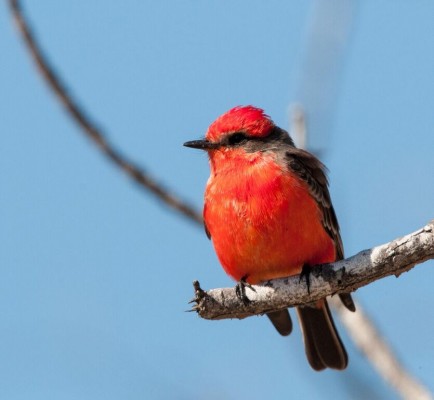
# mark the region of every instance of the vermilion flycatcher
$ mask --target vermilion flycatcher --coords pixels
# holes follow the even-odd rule
[[[211,124],[204,140],[188,141],[184,146],[207,150],[209,157],[211,174],[206,187],[204,211],[205,228],[208,235],[212,240],[218,257],[225,271],[241,285],[255,284],[272,279],[299,274],[314,265],[332,262],[343,258],[343,248],[336,216],[330,198],[324,165],[309,152],[296,148],[288,133],[276,126],[263,110],[250,106],[239,106],[228,111]],[[314,370],[321,370],[327,367],[341,370],[347,366],[347,354],[335,327],[325,298],[309,306],[296,308],[303,334],[307,359]],[[267,314],[280,334],[288,336],[292,329],[292,323],[287,309]],[[354,311],[354,304],[349,294],[341,294],[341,298],[346,307]]]

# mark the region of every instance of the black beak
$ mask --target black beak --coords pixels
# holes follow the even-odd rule
[[[183,145],[187,147],[205,150],[216,149],[221,146],[220,145],[219,143],[214,143],[207,140],[195,140],[193,141],[189,141],[184,143]]]

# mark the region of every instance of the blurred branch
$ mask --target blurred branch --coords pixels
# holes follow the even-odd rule
[[[314,142],[314,151],[317,156],[324,151],[326,145],[329,141],[332,119],[336,107],[340,80],[340,73],[344,64],[344,55],[350,41],[350,36],[355,20],[358,2],[353,0],[333,0],[329,2],[323,2],[319,0],[314,3],[312,16],[308,30],[303,63],[298,81],[297,104],[292,110],[291,132],[298,146],[304,148],[308,147],[308,142]],[[351,313],[344,309],[340,301],[335,297],[331,302],[355,345],[366,358],[381,377],[404,399],[431,399],[432,396],[427,389],[407,372],[385,340],[378,331],[375,325],[363,311],[363,307],[355,300],[357,312]],[[309,136],[311,140],[307,137],[306,120],[306,114],[305,109],[309,115]]]
[[[22,12],[19,0],[9,0],[10,7],[20,34],[39,71],[52,91],[65,108],[71,117],[88,137],[94,142],[107,158],[144,189],[150,192],[166,204],[196,223],[202,224],[202,216],[195,208],[187,204],[174,195],[136,164],[122,155],[107,139],[103,131],[94,124],[86,113],[72,97],[68,92],[65,84],[56,73],[43,53],[31,30],[28,22]],[[402,393],[408,393],[407,398],[430,398],[429,394],[423,397],[423,388],[416,392],[417,388],[411,391],[412,381],[408,374],[398,369],[399,365],[395,360],[395,373],[390,377],[384,367],[381,371],[381,365],[387,364],[389,372],[393,369],[385,356],[380,362],[372,358],[378,354],[380,350],[369,353],[366,344],[360,339],[365,333],[370,348],[378,349],[382,341],[378,341],[372,324],[366,324],[365,329],[360,322],[353,322],[360,313],[352,314],[352,322],[343,321],[352,336],[355,332],[359,332],[359,340],[356,335],[354,339],[356,343],[377,368],[382,376]],[[200,304],[204,304],[204,298],[211,298],[211,294],[217,294],[221,290],[220,296],[232,294],[232,289],[217,289],[206,294],[197,286],[196,294],[203,294]],[[301,108],[295,111],[296,128],[305,133],[305,122],[303,112]],[[326,277],[316,277],[316,271],[313,275],[311,291],[314,295],[318,283]],[[302,85],[301,93],[308,93],[307,99],[318,98],[317,93],[313,94]],[[313,300],[312,296],[306,296],[306,291],[303,285],[304,297],[300,296],[300,304]],[[298,277],[288,279],[288,282],[292,282],[292,288],[296,288]],[[409,269],[422,260],[418,260],[404,267],[403,271]],[[312,61],[310,55],[307,56],[308,65],[319,65]],[[302,136],[301,141],[301,147],[306,146],[306,137]],[[313,71],[309,70],[307,74],[309,83]],[[284,303],[288,305],[295,305],[295,297],[292,297],[293,303]],[[339,262],[341,263],[350,262],[353,258]],[[268,288],[273,290],[274,280]],[[389,356],[392,361],[394,356],[389,351]],[[348,268],[353,264],[353,260],[350,264],[344,264]],[[302,98],[304,104],[309,103],[306,99]],[[323,69],[325,71],[329,71],[335,67]],[[345,275],[345,282],[348,277],[347,269]],[[254,300],[257,293],[251,293]],[[314,81],[314,87],[317,87],[318,82]],[[318,54],[314,44],[315,52],[311,54]],[[330,98],[327,98],[327,104],[330,104]],[[268,287],[256,287],[259,290]],[[361,313],[360,318],[367,318]],[[342,21],[346,18],[338,18]],[[336,271],[331,267],[330,271]],[[319,297],[325,297],[322,293]],[[243,314],[239,318],[247,316]],[[335,292],[341,288],[337,287]],[[322,34],[316,37],[323,37]],[[324,272],[327,267],[323,267]],[[357,309],[361,309],[359,304]]]
[[[290,116],[291,120],[291,124],[290,128],[291,136],[295,142],[296,146],[302,149],[307,149],[307,131],[305,113],[303,107],[299,104],[294,104],[291,108],[291,114]]]
[[[361,304],[356,304],[357,312],[353,313],[346,310],[341,301],[335,297],[331,302],[340,317],[342,323],[359,350],[370,362],[387,383],[398,393],[405,399],[411,400],[415,399],[422,400],[429,400],[433,398],[430,392],[404,368],[387,342],[378,331],[373,324],[371,320],[365,313]]]
[[[261,285],[253,285],[252,289],[246,288],[246,294],[251,302],[246,304],[237,296],[235,288],[215,289],[205,292],[196,284],[195,289],[196,297],[193,309],[203,318],[211,320],[233,318],[243,318],[285,308],[313,303],[325,297],[339,293],[348,293],[390,275],[398,276],[423,262],[434,258],[434,219],[429,224],[417,231],[388,243],[363,251],[352,257],[334,263],[315,266],[312,270],[310,277],[310,293],[304,282],[300,284],[300,277],[296,276],[268,281]]]
[[[354,298],[357,312],[355,313],[348,311],[337,297],[332,297],[329,303],[337,313],[341,321],[358,350],[362,353],[382,378],[404,399],[413,400],[411,399],[429,400],[433,398],[430,392],[414,377],[410,374],[400,362],[392,349],[381,335],[373,322],[365,312],[361,304]],[[291,132],[297,139],[297,143],[301,148],[305,148],[307,140],[306,118],[302,106],[298,104],[293,107],[291,117]]]
[[[92,140],[109,160],[113,163],[141,187],[154,195],[163,202],[185,216],[194,221],[201,224],[203,223],[201,214],[193,207],[184,202],[165,188],[156,180],[136,164],[129,160],[118,151],[107,139],[103,131],[94,124],[86,113],[68,92],[64,83],[56,73],[46,57],[43,54],[41,49],[32,32],[29,24],[22,12],[20,1],[16,0],[10,0],[9,2],[14,18],[17,27],[27,48],[40,72],[51,90],[57,97],[69,114],[72,119],[78,124],[84,134]]]
[[[329,145],[335,112],[338,102],[339,88],[342,81],[342,73],[345,61],[346,52],[349,46],[354,25],[357,17],[358,1],[352,0],[331,0],[325,1],[317,0],[312,3],[312,8],[305,35],[302,58],[298,75],[295,101],[303,106],[309,122],[309,137],[305,138],[307,147],[316,154],[325,150]]]

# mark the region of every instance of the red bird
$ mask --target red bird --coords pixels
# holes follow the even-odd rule
[[[228,111],[211,124],[204,140],[188,141],[184,146],[206,150],[209,156],[211,173],[206,187],[204,211],[205,228],[224,270],[243,287],[247,284],[255,284],[272,279],[300,274],[316,264],[329,263],[343,258],[343,248],[336,216],[331,202],[324,165],[309,152],[296,148],[288,133],[275,125],[263,110],[250,106],[238,106]],[[341,370],[346,368],[348,361],[347,354],[336,329],[325,298],[310,306],[296,308],[304,338],[305,348],[308,360],[313,369],[320,370],[328,367]],[[279,333],[286,336],[292,331],[292,323],[287,309],[267,314]],[[355,311],[354,304],[349,294],[341,294],[341,299],[348,309]]]

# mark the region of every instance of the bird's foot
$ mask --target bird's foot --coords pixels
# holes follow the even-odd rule
[[[304,279],[305,279],[307,287],[308,293],[309,295],[310,293],[310,280],[311,268],[312,268],[310,265],[304,264],[302,268],[301,272],[299,276],[299,282],[301,282],[303,278]]]
[[[251,300],[249,300],[246,294],[246,287],[247,287],[253,291],[255,291],[255,290],[252,285],[249,284],[246,280],[247,276],[243,276],[240,281],[236,284],[235,289],[236,294],[239,299],[245,304],[243,305],[247,305],[251,303]]]

